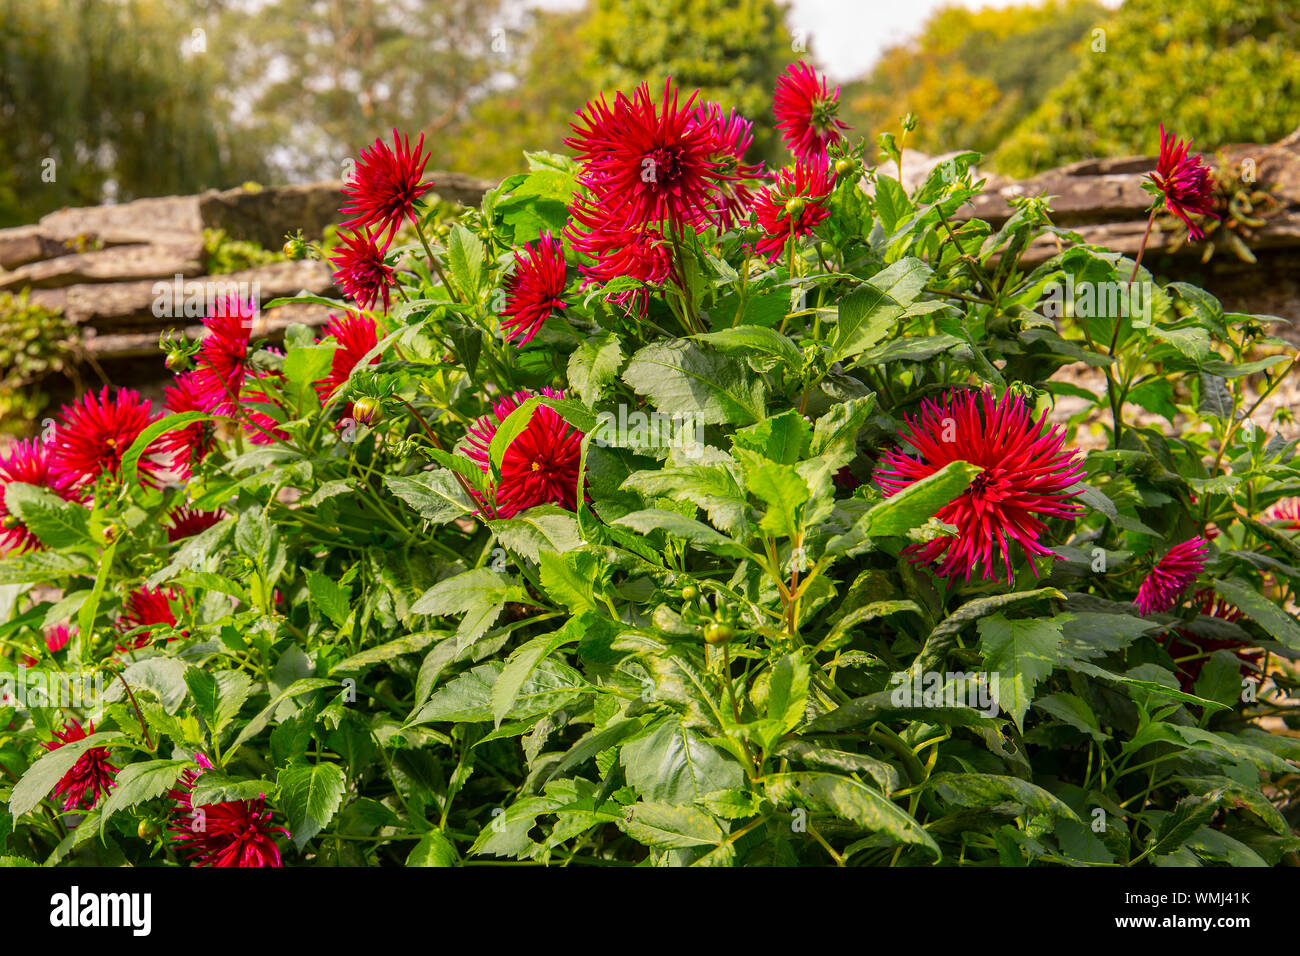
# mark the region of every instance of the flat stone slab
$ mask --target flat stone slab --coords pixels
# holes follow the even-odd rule
[[[68,318],[80,325],[89,325],[105,332],[134,327],[168,328],[198,320],[206,310],[205,302],[216,300],[227,294],[256,297],[263,302],[279,297],[292,296],[304,290],[315,295],[335,295],[331,273],[325,263],[311,260],[275,263],[242,272],[213,276],[171,277],[129,282],[84,284],[61,288],[33,290],[30,301],[52,308],[60,308]]]
[[[16,291],[26,287],[37,289],[55,288],[86,283],[120,283],[173,275],[196,276],[203,272],[204,249],[202,239],[195,237],[183,242],[117,246],[87,253],[64,255],[30,263],[0,276],[0,290]]]
[[[32,262],[67,254],[68,250],[64,244],[45,233],[37,224],[0,229],[0,269],[7,270],[15,269]]]
[[[88,335],[83,341],[83,348],[99,362],[158,356],[161,370],[162,354],[159,349],[159,331]],[[336,311],[320,305],[303,303],[283,306],[261,312],[252,331],[252,339],[265,339],[273,344],[282,343],[285,331],[290,325],[301,324],[316,328],[325,325]],[[174,326],[183,330],[191,341],[201,340],[206,330],[201,323]]]
[[[204,225],[199,213],[199,196],[169,196],[135,200],[121,204],[90,207],[66,207],[42,217],[38,224],[45,235],[60,241],[72,240],[82,236],[97,238],[106,245],[143,244],[168,241],[178,236],[201,236]]]

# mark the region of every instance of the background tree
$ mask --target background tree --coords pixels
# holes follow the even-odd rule
[[[24,223],[62,206],[100,203],[107,194],[122,199],[223,186],[258,176],[263,170],[258,155],[241,147],[237,132],[224,125],[224,113],[212,109],[218,64],[197,50],[204,40],[195,38],[188,5],[168,0],[0,0],[0,137],[6,156],[0,171],[0,226]]]
[[[941,8],[930,16],[918,37],[888,49],[865,78],[844,86],[845,119],[872,139],[884,129],[897,130],[899,119],[911,111],[921,122],[907,143],[932,154],[967,148],[990,153],[1016,125],[1039,105],[1049,90],[1068,76],[1075,62],[1069,51],[1107,11],[1094,0],[1051,0],[1045,5],[1029,5],[974,11],[959,7]]]
[[[246,104],[245,116],[235,117],[253,132],[272,163],[290,180],[341,177],[344,162],[377,137],[396,127],[413,134],[426,133],[435,168],[455,164],[455,149],[446,134],[463,120],[471,103],[486,92],[492,77],[504,67],[511,40],[504,0],[272,0],[252,10],[242,4],[219,13],[215,54],[228,64],[230,100]]]
[[[1071,75],[1052,91],[1040,107],[1024,119],[994,157],[1000,170],[1021,176],[1086,157],[1153,153],[1158,145],[1158,126],[1162,122],[1203,149],[1236,142],[1271,142],[1294,130],[1300,122],[1300,10],[1294,0],[1130,0],[1102,25],[1106,51],[1093,53],[1090,43],[1071,61]]]
[[[522,151],[544,150],[562,153],[571,118],[592,93],[592,81],[587,68],[581,32],[590,15],[586,7],[573,11],[533,11],[518,39],[511,41],[509,49],[509,77],[500,87],[477,101],[451,135],[455,143],[445,151],[447,168],[490,178],[498,178],[527,170]]]
[[[771,98],[777,75],[795,56],[785,19],[785,6],[773,0],[595,0],[592,15],[583,33],[596,88],[607,91],[622,89],[630,92],[642,79],[661,84],[668,74],[687,92],[699,87],[706,98],[740,110],[755,126],[754,155],[777,161],[782,157],[771,111]]]

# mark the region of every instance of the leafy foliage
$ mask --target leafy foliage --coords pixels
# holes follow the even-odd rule
[[[109,678],[92,738],[44,753],[53,731],[80,708],[7,703],[0,758],[13,779],[0,788],[15,822],[0,851],[33,862],[180,862],[156,824],[176,813],[165,791],[196,768],[192,806],[263,800],[290,832],[280,849],[289,864],[455,865],[500,857],[539,864],[778,865],[1111,865],[1283,861],[1300,846],[1291,818],[1299,747],[1293,737],[1300,541],[1272,506],[1300,495],[1295,443],[1250,415],[1296,363],[1259,317],[1226,313],[1210,295],[1179,282],[1157,287],[1149,323],[1114,314],[1050,315],[1049,283],[1125,283],[1134,264],[1050,226],[1046,202],[1028,198],[1001,229],[952,217],[978,191],[967,152],[909,193],[881,172],[863,189],[861,144],[844,155],[827,219],[776,264],[752,256],[750,227],[675,235],[675,277],[646,291],[644,312],[618,304],[627,280],[585,289],[575,278],[536,339],[518,345],[501,334],[502,287],[518,244],[563,227],[577,184],[573,161],[541,152],[452,223],[422,212],[432,240],[395,249],[400,295],[339,391],[317,399],[337,346],[291,327],[283,353],[254,349],[265,413],[282,436],[256,447],[223,433],[188,483],[140,484],[137,464],[157,434],[198,420],[174,415],[140,434],[121,467],[73,502],[9,485],[5,501],[47,547],[0,560],[0,639],[41,668],[86,669]],[[968,387],[1019,396],[1038,419],[1066,394],[1086,406],[1060,428],[1069,439],[1085,416],[1106,423],[1105,444],[1083,454],[1078,515],[1049,515],[1039,536],[1047,556],[1015,555],[1007,578],[939,577],[917,548],[959,531],[939,516],[952,501],[985,487],[988,469],[960,458],[884,498],[875,469],[922,403]],[[507,457],[547,412],[582,434],[574,497],[500,517],[487,505]],[[1213,538],[1207,565],[1178,605],[1142,618],[1132,600],[1167,548],[1203,532]],[[71,835],[49,793],[90,747],[106,747],[119,769],[117,788]],[[174,620],[143,633],[125,622],[124,595],[141,585],[171,588]],[[467,428],[523,388],[533,395],[498,417],[480,466],[464,453]],[[223,512],[201,533],[171,541],[163,527],[179,505]],[[1056,374],[1077,360],[1105,369],[1107,390],[1094,396]],[[1033,268],[1019,257],[1036,237],[1060,239],[1061,253]],[[65,650],[49,651],[42,629],[73,618],[79,627]],[[1133,421],[1136,407],[1171,408],[1173,429]],[[675,416],[692,424],[686,433],[650,425]],[[1235,613],[1210,613],[1215,592]]]

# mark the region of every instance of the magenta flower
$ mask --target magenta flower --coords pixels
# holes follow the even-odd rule
[[[410,146],[409,137],[400,137],[394,128],[392,148],[377,138],[373,146],[363,149],[353,179],[343,186],[342,191],[349,198],[339,211],[355,217],[343,223],[344,228],[355,231],[374,230],[376,235],[385,234],[384,242],[387,247],[404,219],[416,223],[415,203],[432,188],[432,183],[421,183],[423,174],[430,157],[423,153],[424,135],[420,137],[413,151]]]
[[[1159,560],[1140,586],[1134,604],[1142,616],[1167,611],[1174,607],[1185,590],[1205,568],[1208,543],[1204,537],[1196,536],[1173,547]]]
[[[87,810],[93,808],[101,797],[107,794],[113,785],[118,769],[110,762],[107,747],[92,747],[79,756],[76,761],[53,788],[52,796],[65,798],[62,809],[66,812],[79,807]],[[85,728],[75,719],[64,725],[63,731],[55,731],[56,740],[45,744],[46,749],[53,751],[67,744],[84,739],[94,733],[93,722],[88,721]]]
[[[1219,216],[1213,212],[1213,187],[1210,169],[1199,155],[1189,156],[1188,151],[1191,141],[1181,142],[1161,125],[1160,130],[1161,142],[1157,168],[1150,178],[1162,192],[1167,209],[1185,223],[1193,240],[1201,240],[1204,236],[1203,229],[1189,217],[1189,213],[1204,215],[1219,220]]]
[[[505,315],[502,326],[508,337],[515,339],[521,344],[531,341],[545,321],[555,310],[566,308],[562,297],[566,280],[566,266],[562,244],[547,232],[543,232],[536,243],[526,244],[517,251],[514,272],[506,278],[504,285],[506,294]]]
[[[962,493],[935,513],[935,517],[959,529],[955,537],[941,536],[914,549],[917,560],[937,563],[938,576],[967,580],[981,568],[985,579],[1012,581],[1012,545],[1017,545],[1028,556],[1046,556],[1052,553],[1041,541],[1049,518],[1075,519],[1083,507],[1072,500],[1083,472],[1080,452],[1064,449],[1064,430],[1047,425],[1045,413],[1035,421],[1023,399],[1006,392],[999,399],[988,390],[951,393],[940,403],[926,400],[916,418],[907,418],[907,428],[899,437],[917,450],[918,458],[893,448],[883,455],[875,477],[887,498],[955,461],[966,461],[984,469]]]
[[[774,96],[773,111],[785,145],[800,162],[816,165],[827,164],[829,145],[841,137],[840,131],[851,128],[837,119],[839,87],[830,93],[825,78],[818,75],[806,62],[799,61],[790,65],[778,80]]]

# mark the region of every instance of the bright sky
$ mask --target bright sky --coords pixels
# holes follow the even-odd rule
[[[867,70],[885,49],[918,32],[929,14],[938,7],[957,3],[970,8],[1004,7],[1027,0],[789,0],[788,24],[792,32],[805,31],[812,54],[833,80],[841,82],[859,76]],[[535,5],[553,9],[572,9],[582,6],[584,0],[531,0]],[[1118,6],[1121,0],[1101,0],[1108,6]]]

